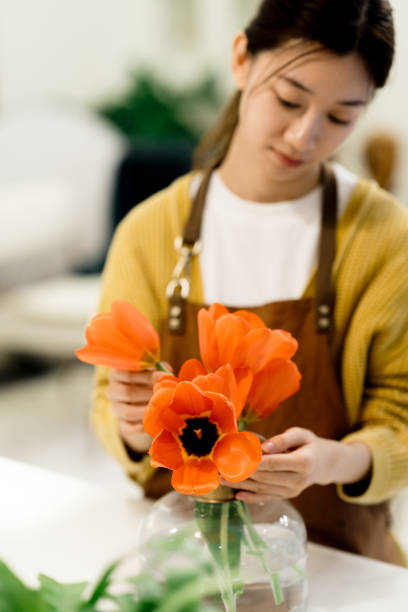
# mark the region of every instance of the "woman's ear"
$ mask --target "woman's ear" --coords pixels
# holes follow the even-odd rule
[[[231,57],[231,67],[237,89],[242,91],[246,86],[250,62],[249,55],[247,48],[247,39],[246,34],[241,30],[234,38]]]

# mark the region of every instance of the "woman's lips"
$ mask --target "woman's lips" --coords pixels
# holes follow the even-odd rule
[[[302,160],[294,159],[288,156],[273,148],[272,150],[280,163],[281,164],[287,167],[298,167],[304,163]]]

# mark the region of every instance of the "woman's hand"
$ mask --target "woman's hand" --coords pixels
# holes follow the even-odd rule
[[[154,369],[151,369],[139,372],[133,372],[111,369],[109,373],[109,384],[107,390],[107,395],[111,402],[113,411],[117,415],[120,432],[124,440],[129,447],[138,452],[143,452],[147,451],[151,443],[151,437],[144,432],[143,423],[143,415],[153,393],[153,384],[164,374]]]
[[[330,483],[346,483],[355,482],[363,478],[368,472],[371,466],[372,457],[369,449],[364,443],[354,443],[348,444],[318,437],[311,430],[295,427],[289,429],[282,434],[275,436],[264,442],[262,446],[265,453],[256,472],[246,481],[232,484],[222,480],[222,484],[241,490],[236,497],[246,502],[264,502],[273,499],[289,499],[297,496],[305,489],[313,484],[326,485]]]

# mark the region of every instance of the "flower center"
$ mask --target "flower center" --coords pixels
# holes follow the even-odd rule
[[[183,429],[182,433],[179,438],[184,448],[188,455],[193,455],[201,457],[209,454],[219,437],[217,428],[215,424],[211,422],[205,417],[203,418],[192,418],[186,420],[186,425]]]

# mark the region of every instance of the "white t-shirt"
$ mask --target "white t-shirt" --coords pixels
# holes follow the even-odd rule
[[[258,203],[239,198],[226,187],[217,170],[211,177],[206,200],[201,231],[202,250],[200,257],[205,303],[219,302],[231,306],[255,306],[275,301],[301,298],[317,260],[318,243],[320,227],[320,209],[322,190],[321,185],[305,196],[294,200],[270,203]],[[338,183],[338,219],[343,214],[358,178],[342,166],[336,163],[332,165]]]

